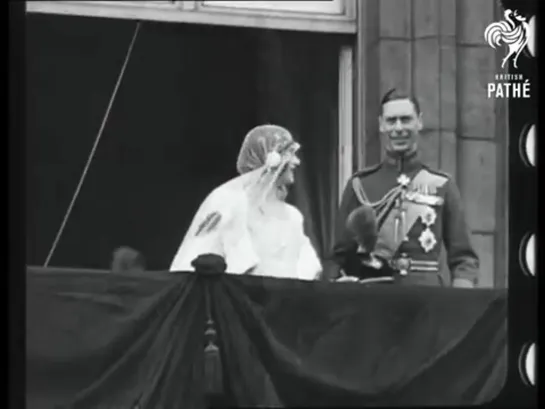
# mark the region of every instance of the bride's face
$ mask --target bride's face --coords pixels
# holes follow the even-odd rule
[[[280,174],[277,180],[277,185],[279,187],[292,185],[295,181],[295,169],[299,166],[300,161],[296,154],[294,154],[291,160],[285,165],[284,170]]]

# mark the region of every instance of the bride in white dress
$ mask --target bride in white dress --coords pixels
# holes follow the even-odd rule
[[[297,208],[285,202],[288,186],[294,182],[294,170],[300,163],[297,153],[300,146],[286,129],[275,125],[261,125],[251,130],[244,139],[237,162],[237,169],[240,175],[215,188],[200,206],[170,266],[170,271],[194,271],[191,262],[201,254],[212,253],[222,256],[226,260],[228,274],[244,274],[310,280],[317,279],[322,269],[320,261],[309,239],[303,231],[303,216]]]

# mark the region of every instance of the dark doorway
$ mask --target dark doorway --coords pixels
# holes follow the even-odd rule
[[[123,245],[131,246],[145,255],[149,269],[167,269],[198,206],[212,188],[236,175],[236,158],[245,132],[259,123],[274,122],[288,127],[303,144],[303,167],[297,183],[300,188],[294,196],[305,216],[306,228],[319,251],[326,248],[337,194],[338,55],[342,39],[313,33],[294,33],[238,28],[143,22],[99,145],[72,212],[49,265],[107,269],[113,248]],[[43,265],[68,208],[102,122],[136,26],[135,21],[69,16],[30,14],[27,19],[27,265]]]
[[[166,269],[198,204],[212,187],[236,175],[235,162],[242,136],[256,122],[252,103],[256,98],[252,55],[246,51],[252,38],[235,29],[146,23],[142,26],[99,145],[76,203],[51,262],[52,265],[104,268],[108,265],[111,251],[118,245],[130,245],[144,252],[151,268]],[[29,15],[27,23],[27,264],[40,264],[44,262],[76,187],[104,116],[135,27],[136,22],[104,19],[40,15]]]

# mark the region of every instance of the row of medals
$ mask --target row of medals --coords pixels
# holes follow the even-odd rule
[[[435,195],[436,191],[432,186],[422,185],[424,186],[413,186],[409,189],[410,180],[404,173],[398,177],[397,181],[402,190],[401,197],[396,204],[398,210],[398,214],[395,220],[395,237],[396,243],[399,236],[399,232],[404,230],[406,207],[406,201],[413,199],[415,193],[425,196]],[[435,223],[437,215],[433,207],[428,205],[425,213],[421,217],[421,221],[426,227],[421,233],[418,240],[422,249],[427,253],[431,251],[437,245],[437,240],[431,228]],[[400,272],[403,276],[407,274],[407,268],[400,268]],[[408,237],[404,236],[403,241],[407,241]]]

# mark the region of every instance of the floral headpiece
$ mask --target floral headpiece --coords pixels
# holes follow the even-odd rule
[[[274,149],[267,154],[266,158],[265,165],[267,169],[273,169],[278,167],[285,163],[292,161],[299,165],[299,161],[296,159],[295,154],[300,147],[299,143],[292,141],[284,141],[283,143],[279,143]]]

